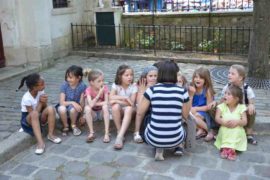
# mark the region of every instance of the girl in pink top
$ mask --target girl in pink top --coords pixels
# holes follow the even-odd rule
[[[89,129],[89,134],[86,141],[89,142],[93,142],[95,138],[95,136],[93,126],[93,120],[104,119],[105,128],[105,132],[103,140],[104,144],[110,142],[109,129],[109,111],[108,102],[109,92],[108,88],[104,83],[104,76],[103,72],[97,69],[93,70],[86,70],[84,74],[88,75],[89,87],[85,90],[86,102],[85,109],[84,109],[86,121],[88,125]]]

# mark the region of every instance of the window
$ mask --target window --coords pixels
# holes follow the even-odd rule
[[[70,0],[53,0],[53,8],[63,8],[68,7],[69,1]]]

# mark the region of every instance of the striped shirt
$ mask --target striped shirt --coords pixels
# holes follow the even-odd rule
[[[189,96],[187,90],[174,84],[167,84],[159,83],[147,89],[144,95],[144,97],[150,101],[152,109],[151,114],[150,122],[147,126],[145,132],[145,138],[147,143],[155,147],[160,148],[171,148],[175,147],[181,143],[182,143],[185,138],[185,131],[182,125],[182,109],[183,103],[189,102]]]

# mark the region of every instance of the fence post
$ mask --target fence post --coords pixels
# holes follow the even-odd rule
[[[71,22],[71,31],[72,45],[72,50],[74,50],[74,43],[73,30],[73,24]]]

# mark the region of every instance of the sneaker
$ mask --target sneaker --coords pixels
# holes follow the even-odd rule
[[[183,148],[181,147],[177,147],[176,149],[175,147],[174,155],[178,156],[182,156],[183,154]]]
[[[134,135],[134,141],[137,143],[143,143],[143,140],[139,133],[140,132],[135,132]]]

